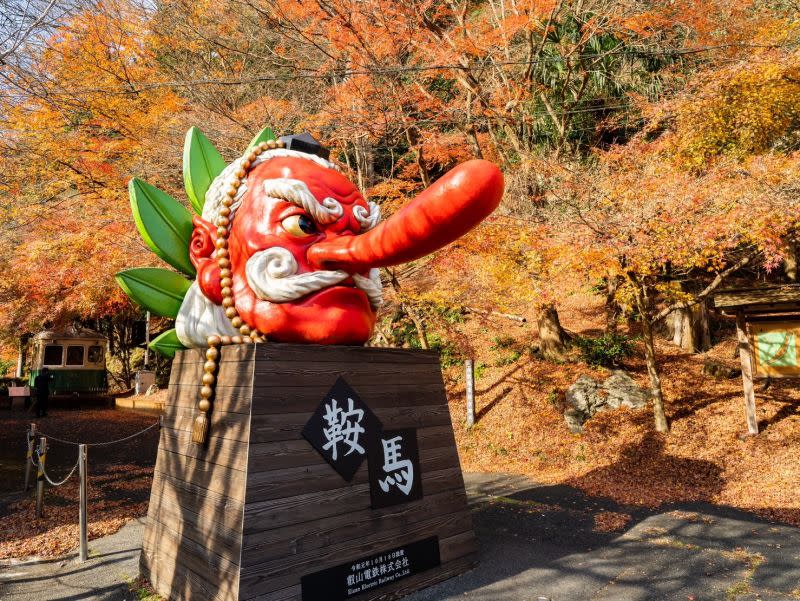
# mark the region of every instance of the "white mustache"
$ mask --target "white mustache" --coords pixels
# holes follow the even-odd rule
[[[279,303],[292,301],[312,293],[337,284],[351,277],[357,287],[366,294],[372,306],[377,307],[383,303],[382,288],[378,268],[371,269],[368,277],[357,274],[350,274],[342,270],[322,270],[298,274],[298,264],[291,252],[281,247],[272,247],[256,253],[248,260],[245,271],[248,283],[259,299]]]

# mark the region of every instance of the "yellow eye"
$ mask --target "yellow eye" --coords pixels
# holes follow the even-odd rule
[[[292,235],[299,237],[307,237],[318,233],[318,229],[316,223],[308,215],[302,214],[296,214],[282,220],[282,225],[285,230]]]

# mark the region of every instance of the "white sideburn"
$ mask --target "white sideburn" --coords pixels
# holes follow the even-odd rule
[[[207,346],[207,338],[214,334],[231,336],[238,335],[238,331],[234,330],[221,305],[216,305],[206,297],[202,293],[196,280],[190,288],[185,296],[175,322],[175,329],[178,338],[183,345],[192,348]]]

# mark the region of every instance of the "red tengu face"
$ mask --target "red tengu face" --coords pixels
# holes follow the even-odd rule
[[[240,206],[234,210],[227,244],[231,266],[231,290],[236,310],[244,323],[274,341],[331,344],[362,344],[370,338],[375,321],[375,306],[380,303],[380,285],[375,268],[405,263],[434,252],[470,230],[494,210],[502,198],[503,178],[496,166],[484,160],[472,160],[453,169],[394,214],[390,220],[373,227],[377,218],[354,185],[334,169],[324,167],[309,159],[294,157],[274,157],[256,166],[249,172]],[[197,216],[189,255],[198,271],[197,282],[204,296],[214,304],[222,304],[220,273],[215,257],[216,229],[207,221]]]
[[[355,206],[368,210],[367,204],[355,186],[341,174],[307,159],[286,157],[272,159],[254,168],[248,176],[246,192],[240,207],[235,213],[229,239],[229,249],[233,275],[233,290],[236,308],[244,322],[266,334],[269,339],[282,342],[309,342],[327,344],[361,344],[370,337],[375,321],[375,312],[365,292],[355,286],[351,277],[338,283],[327,285],[295,299],[277,302],[261,298],[248,281],[247,264],[257,253],[271,249],[286,249],[297,264],[289,276],[297,280],[305,274],[333,272],[311,264],[308,257],[308,249],[321,242],[359,234],[362,228],[352,212]],[[303,182],[318,203],[331,198],[341,206],[341,216],[337,217],[328,210],[323,223],[299,204],[278,197],[277,193],[268,194],[264,184],[279,179]],[[251,280],[260,277],[256,272],[263,266],[250,266]],[[281,285],[286,278],[271,281]],[[303,291],[289,291],[289,297]],[[270,286],[268,281],[262,288]]]

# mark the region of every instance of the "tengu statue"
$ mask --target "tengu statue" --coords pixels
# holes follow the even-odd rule
[[[227,166],[207,139],[194,128],[188,133],[184,156],[185,187],[197,214],[192,217],[178,202],[140,180],[131,181],[131,199],[138,229],[152,250],[178,270],[196,278],[193,283],[168,270],[135,269],[117,274],[118,282],[132,298],[153,312],[175,318],[175,328],[156,339],[152,346],[167,355],[182,347],[210,347],[200,409],[204,419],[213,393],[215,363],[219,345],[265,341],[363,345],[371,336],[382,294],[378,268],[403,263],[425,256],[462,236],[489,215],[499,204],[503,191],[503,176],[496,166],[484,160],[472,160],[455,167],[383,223],[378,205],[366,201],[360,192],[329,159],[329,152],[307,134],[275,138],[269,129],[259,134],[243,156]]]

